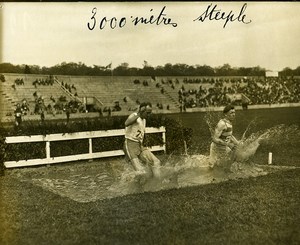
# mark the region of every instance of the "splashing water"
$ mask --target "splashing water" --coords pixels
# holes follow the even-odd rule
[[[280,144],[288,142],[294,139],[300,138],[300,132],[298,126],[294,125],[288,126],[281,124],[282,125],[277,125],[268,129],[260,131],[253,133],[247,138],[243,136],[241,143],[237,148],[235,153],[236,157],[236,161],[243,162],[247,161],[249,158],[255,154],[258,147],[262,144]]]
[[[261,144],[272,144],[285,143],[300,138],[300,132],[298,126],[296,125],[287,126],[283,124],[274,126],[268,129],[259,131],[251,134],[247,137],[245,136],[250,130],[253,127],[257,124],[257,118],[254,118],[248,125],[242,136],[241,141],[240,139],[240,144],[237,148],[234,153],[234,160],[238,162],[245,162],[249,160],[256,152],[258,148]],[[205,115],[205,119],[211,133],[212,135],[215,128],[222,114],[209,111]]]
[[[210,156],[202,155],[195,155],[179,156],[171,155],[166,159],[162,161],[161,174],[161,178],[154,178],[150,168],[145,165],[146,173],[142,174],[135,172],[131,166],[123,160],[117,160],[109,162],[106,167],[100,167],[98,163],[95,168],[88,167],[84,164],[84,171],[79,168],[72,169],[72,174],[67,171],[62,171],[62,175],[57,172],[51,174],[45,173],[48,169],[44,170],[43,174],[37,173],[34,179],[31,173],[27,180],[35,184],[62,196],[68,197],[79,202],[88,202],[132,194],[136,193],[151,192],[163,190],[204,184],[215,183],[231,179],[253,177],[268,174],[267,170],[263,169],[248,161],[254,155],[261,144],[274,144],[279,142],[288,141],[294,137],[296,138],[300,136],[299,130],[297,126],[292,126],[278,125],[271,128],[253,133],[246,137],[246,133],[244,133],[240,144],[235,151],[235,156],[231,162],[229,168],[218,167],[214,168],[210,168]]]

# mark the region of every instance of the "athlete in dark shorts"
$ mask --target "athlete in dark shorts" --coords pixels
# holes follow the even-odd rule
[[[145,169],[141,162],[141,161],[146,163],[150,165],[152,172],[155,177],[160,177],[160,160],[147,148],[143,146],[143,142],[145,133],[146,125],[146,119],[148,115],[152,112],[152,108],[151,103],[140,103],[139,111],[130,115],[125,122],[125,135],[124,150],[126,158],[130,161],[132,165],[135,170],[141,173],[145,173]]]

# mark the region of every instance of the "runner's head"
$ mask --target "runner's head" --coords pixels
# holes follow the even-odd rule
[[[139,111],[142,118],[146,118],[150,113],[151,115],[152,110],[152,106],[150,102],[144,102],[140,104]]]
[[[227,105],[223,110],[223,112],[225,116],[225,118],[226,118],[231,121],[235,118],[235,109],[233,105]]]

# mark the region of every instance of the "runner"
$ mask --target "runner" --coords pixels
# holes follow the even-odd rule
[[[225,164],[229,161],[232,161],[234,157],[234,151],[239,144],[239,141],[232,135],[233,129],[232,123],[235,118],[235,110],[233,105],[227,105],[223,111],[224,117],[218,123],[212,135],[212,142],[210,148],[210,161],[211,167],[217,166]]]
[[[150,166],[154,177],[160,177],[160,160],[147,148],[143,146],[143,142],[145,133],[146,125],[146,119],[148,115],[152,113],[152,107],[151,103],[141,103],[139,107],[139,111],[137,113],[133,113],[129,116],[125,122],[125,135],[124,150],[126,158],[129,159],[134,169],[142,174],[146,173],[143,163],[151,165]]]

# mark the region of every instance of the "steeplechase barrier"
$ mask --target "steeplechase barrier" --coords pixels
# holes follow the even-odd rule
[[[125,155],[122,149],[117,150],[97,152],[93,152],[93,143],[92,139],[105,137],[124,136],[126,131],[123,129],[119,129],[117,130],[95,131],[82,132],[63,134],[36,135],[28,136],[14,136],[6,137],[6,143],[9,144],[27,143],[38,142],[45,142],[45,148],[46,158],[34,159],[21,160],[15,161],[5,161],[4,165],[6,168],[23,167],[29,166],[50,164],[74,161],[108,157],[119,156]],[[51,142],[69,140],[77,140],[79,139],[87,139],[89,146],[89,153],[62,156],[55,157],[51,157]],[[148,148],[152,151],[162,151],[166,152],[166,138],[165,134],[166,130],[163,126],[158,128],[150,127],[146,127],[146,134],[155,133],[162,133],[162,145],[156,145]]]

